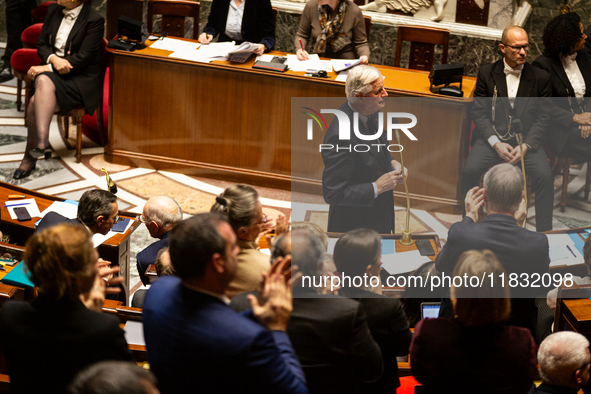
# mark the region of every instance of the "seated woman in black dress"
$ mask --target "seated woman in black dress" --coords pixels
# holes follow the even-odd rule
[[[104,19],[82,0],[58,0],[57,4],[50,5],[37,45],[37,50],[43,64],[29,68],[27,76],[34,82],[34,93],[29,104],[26,122],[28,137],[25,155],[19,167],[12,176],[16,179],[26,178],[36,166],[36,159],[42,156],[50,157],[49,140],[49,128],[53,114],[58,110],[63,116],[76,106],[82,104],[91,115],[99,105],[101,84],[100,48],[104,33]]]
[[[349,0],[309,0],[302,12],[299,26],[295,37],[294,44],[298,60],[307,60],[310,54],[305,50],[310,39],[313,43],[314,52],[325,57],[340,59],[361,59],[363,64],[368,64],[370,53],[363,14],[357,5]]]
[[[416,388],[416,393],[515,393],[527,393],[532,386],[537,369],[536,350],[535,342],[528,329],[500,324],[510,315],[511,303],[509,296],[509,286],[506,273],[494,254],[489,250],[480,251],[472,250],[462,254],[453,272],[454,278],[467,276],[468,282],[457,287],[451,286],[451,301],[457,318],[451,319],[424,319],[416,325],[410,351],[412,372],[416,380],[423,385]],[[482,286],[475,284],[485,276]],[[505,278],[504,285],[500,278],[503,273]]]
[[[579,16],[575,12],[556,16],[546,25],[542,38],[544,45],[544,53],[534,61],[533,65],[541,68],[549,73],[552,86],[552,93],[553,111],[547,131],[547,135],[555,152],[560,156],[566,156],[583,161],[591,160],[591,107],[588,103],[591,92],[591,58],[584,48],[586,36]]]
[[[218,42],[230,41],[234,41],[238,44],[244,42],[259,43],[259,48],[255,50],[254,54],[261,55],[265,52],[269,51],[275,46],[275,20],[270,0],[213,0],[207,24],[203,32],[199,37],[199,41],[203,44],[208,44],[218,35]]]
[[[69,224],[59,224],[42,232],[36,233],[27,241],[24,262],[38,293],[38,298],[31,302],[19,301],[6,301],[0,311],[0,349],[6,358],[11,382],[10,393],[39,393],[46,392],[65,393],[68,385],[77,372],[94,363],[105,360],[132,360],[117,317],[90,310],[82,303],[83,295],[89,293],[96,284],[98,255],[92,243],[90,234],[85,227]]]

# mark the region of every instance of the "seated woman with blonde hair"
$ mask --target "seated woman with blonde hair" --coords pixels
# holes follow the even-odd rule
[[[284,223],[284,216],[279,216],[276,223],[272,221],[268,221],[266,215],[263,214],[263,209],[256,190],[250,186],[239,184],[225,189],[217,198],[210,211],[225,214],[238,239],[237,243],[240,248],[235,275],[226,290],[226,295],[231,298],[241,293],[259,290],[262,274],[268,271],[271,265],[270,256],[262,253],[258,249],[258,240],[278,224],[277,234],[279,236]]]
[[[416,325],[410,351],[413,376],[423,385],[416,388],[416,393],[440,393],[444,392],[465,393],[527,393],[532,386],[537,370],[536,345],[528,329],[501,324],[510,316],[511,306],[509,288],[505,271],[493,252],[488,250],[480,251],[472,250],[463,253],[453,271],[454,283],[458,284],[458,276],[463,280],[458,286],[452,285],[450,293],[455,315],[454,319],[439,318],[422,320]],[[501,279],[504,273],[505,284]]]
[[[27,243],[24,258],[27,271],[38,292],[38,297],[31,302],[19,301],[6,301],[0,311],[0,349],[6,358],[11,382],[11,393],[49,392],[66,392],[69,383],[78,371],[91,364],[104,360],[118,360],[133,361],[117,317],[90,310],[83,304],[82,299],[88,299],[91,291],[102,291],[104,296],[104,284],[101,290],[93,289],[97,282],[97,265],[98,255],[93,246],[89,232],[84,227],[67,224],[60,224],[33,235]]]

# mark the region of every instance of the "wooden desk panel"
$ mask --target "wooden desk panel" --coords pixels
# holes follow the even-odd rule
[[[316,152],[309,152],[303,167],[292,178],[291,99],[295,97],[338,97],[344,99],[344,83],[335,81],[336,73],[329,73],[330,79],[306,77],[301,73],[275,73],[251,69],[254,58],[242,65],[219,62],[204,64],[168,58],[170,52],[149,48],[131,53],[109,50],[113,56],[111,71],[109,143],[106,149],[107,158],[115,163],[177,171],[189,174],[291,189],[291,180],[308,192],[321,193],[322,159]],[[405,163],[413,170],[409,182],[415,208],[456,210],[460,207],[459,174],[467,153],[470,123],[469,112],[471,101],[435,95],[429,92],[428,73],[417,71],[380,66],[389,95],[397,97],[415,97],[434,98],[428,107],[408,110],[426,121],[420,126],[422,133],[421,145],[405,147]],[[471,97],[475,84],[474,78],[464,78],[465,96]],[[395,112],[406,111],[396,107]]]
[[[2,232],[6,231],[15,239],[14,243],[24,245],[27,239],[34,233],[35,229],[34,225],[40,218],[34,218],[29,221],[20,222],[16,220],[11,219],[8,211],[4,204],[5,201],[9,201],[8,195],[13,194],[25,195],[26,198],[35,198],[37,204],[41,212],[47,208],[55,201],[64,201],[64,199],[29,190],[18,186],[0,182],[0,201],[3,205],[0,209],[0,215],[2,226]],[[129,297],[129,286],[130,236],[140,224],[138,216],[132,213],[120,212],[120,217],[130,218],[133,223],[127,231],[116,235],[97,247],[98,254],[104,259],[112,262],[113,266],[120,266],[120,275],[125,278],[124,284],[126,304]]]

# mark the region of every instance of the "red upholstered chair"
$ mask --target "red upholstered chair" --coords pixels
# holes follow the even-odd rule
[[[79,105],[63,117],[63,123],[65,136],[66,140],[69,136],[69,125],[68,118],[75,118],[77,136],[76,153],[76,161],[78,164],[81,160],[82,139],[83,129],[83,118],[89,115],[93,116],[93,114],[88,114],[84,106],[85,105]],[[105,133],[101,130],[103,127],[103,116],[102,118],[104,102],[104,98],[101,94],[101,99],[95,114],[97,120],[98,136],[101,145],[105,145],[106,142],[105,137]],[[101,79],[104,84],[105,72],[107,68],[108,60],[108,55],[106,48],[108,44],[107,40],[104,37],[101,43]],[[107,91],[107,101],[108,99],[108,89]]]
[[[33,19],[35,23],[43,23],[45,20],[48,11],[48,7],[52,4],[57,2],[55,1],[47,1],[37,6],[32,12]]]
[[[32,25],[25,29],[21,35],[21,40],[24,48],[36,48],[38,39],[40,35],[43,23],[39,23]]]
[[[22,99],[21,95],[22,87],[22,82],[25,81],[25,118],[27,113],[27,109],[30,97],[30,81],[27,76],[27,73],[30,67],[41,64],[41,60],[37,54],[37,50],[30,48],[22,48],[15,51],[11,57],[12,74],[17,78],[17,110],[21,111]]]

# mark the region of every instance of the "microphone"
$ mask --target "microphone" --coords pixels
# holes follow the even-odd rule
[[[411,237],[410,226],[410,200],[406,177],[404,173],[404,164],[402,150],[399,151],[402,170],[403,182],[405,189],[406,199],[407,203],[406,214],[405,228],[402,232],[402,236],[400,242],[401,245],[410,245],[414,242]],[[394,129],[394,137],[398,145],[401,145],[400,133],[399,129]]]
[[[100,169],[105,175],[105,176],[107,184],[107,188],[111,193],[116,194],[118,190],[116,185],[115,183],[109,175],[106,169],[102,168]]]
[[[514,131],[515,136],[518,143],[520,147],[521,163],[522,171],[524,182],[523,190],[524,192],[525,203],[526,215],[524,221],[521,226],[525,228],[527,217],[527,185],[525,169],[524,163],[523,144],[523,136],[522,131],[523,133],[522,125],[520,119],[513,119],[511,123],[511,127]]]

